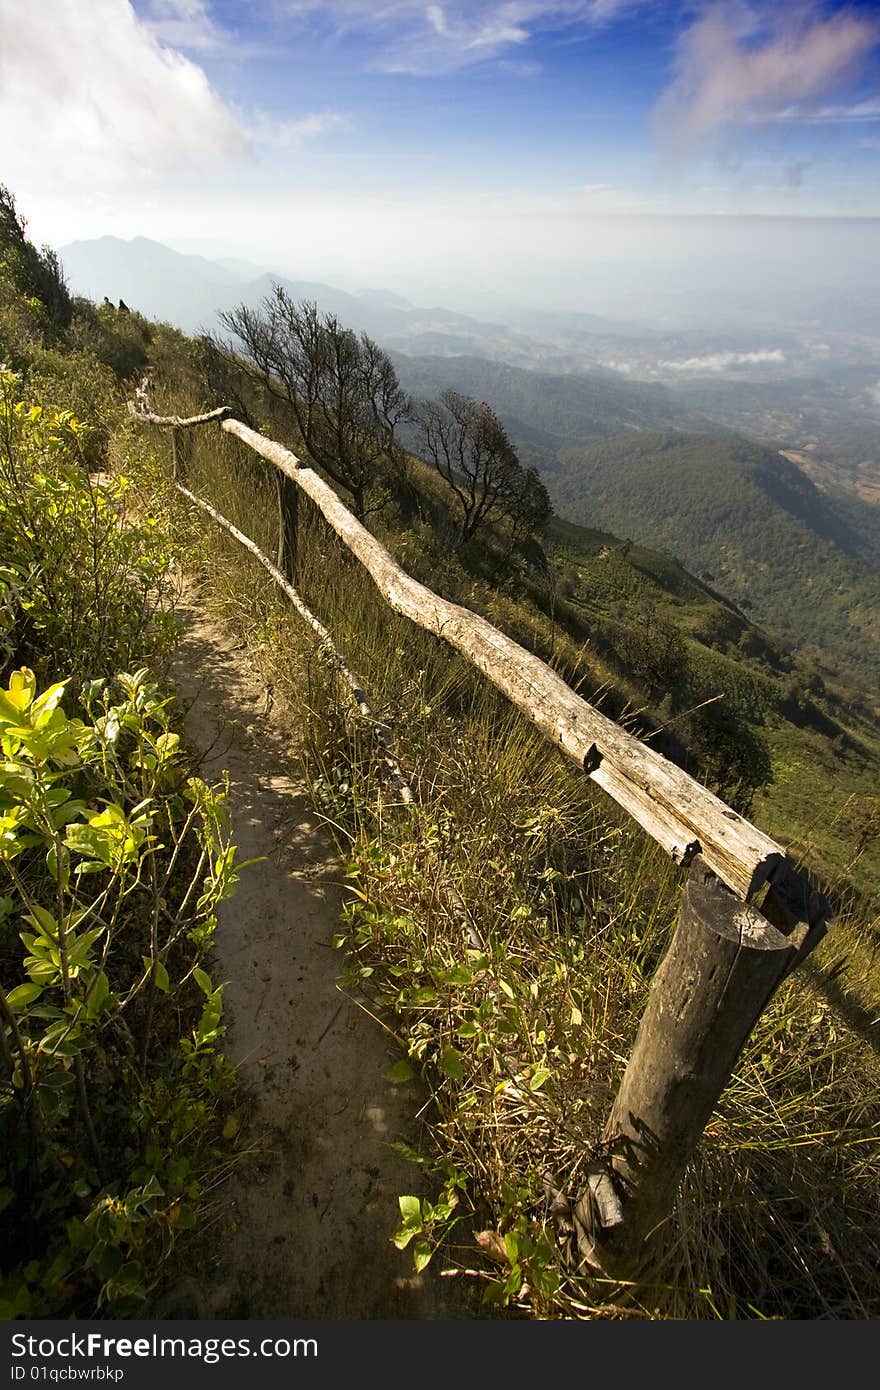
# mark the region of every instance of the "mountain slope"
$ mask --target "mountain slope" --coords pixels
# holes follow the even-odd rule
[[[880,577],[872,563],[872,545],[831,497],[821,492],[801,470],[777,452],[734,436],[654,433],[630,434],[585,448],[562,451],[563,471],[546,477],[553,499],[563,515],[673,552],[690,569],[709,572],[736,601],[752,603],[759,618],[800,646],[823,648],[863,679],[880,669]]]
[[[416,399],[434,396],[448,387],[488,402],[500,416],[524,463],[533,464],[549,475],[561,467],[560,452],[570,446],[613,437],[625,430],[698,428],[697,418],[690,415],[664,386],[624,381],[608,373],[556,374],[525,369],[502,362],[466,355],[450,358],[396,355],[394,359],[401,381]]]

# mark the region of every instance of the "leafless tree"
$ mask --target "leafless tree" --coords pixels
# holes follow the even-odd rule
[[[411,411],[410,400],[401,387],[392,362],[373,340],[342,327],[334,314],[319,315],[315,302],[294,302],[277,283],[258,310],[242,305],[221,315],[222,324],[236,336],[249,370],[269,392],[285,401],[292,411],[304,448],[311,460],[352,497],[356,515],[364,518],[368,495],[383,470],[399,463],[400,454],[394,432]]]
[[[451,488],[460,510],[459,544],[468,543],[489,521],[505,519],[511,523],[512,543],[526,535],[550,515],[549,497],[535,470],[522,466],[501,422],[487,404],[448,389],[438,400],[422,403],[418,418],[420,441],[429,460]]]

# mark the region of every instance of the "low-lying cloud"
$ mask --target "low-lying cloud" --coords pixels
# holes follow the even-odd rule
[[[735,352],[731,351],[695,356],[680,360],[661,360],[658,364],[658,368],[679,372],[697,374],[716,374],[730,369],[743,368],[766,364],[780,365],[786,361],[785,353],[780,349],[769,349],[747,352]]]

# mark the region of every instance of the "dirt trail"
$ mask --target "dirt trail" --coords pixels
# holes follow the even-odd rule
[[[430,1269],[415,1277],[409,1253],[398,1253],[388,1239],[398,1220],[397,1194],[419,1191],[419,1170],[388,1147],[396,1139],[414,1140],[412,1113],[418,1102],[411,1085],[396,1089],[384,1077],[393,1055],[379,1027],[335,987],[342,960],[328,945],[338,925],[339,871],[330,842],[312,817],[283,728],[267,707],[266,690],[228,633],[206,615],[191,589],[179,610],[187,626],[173,672],[183,698],[194,700],[186,719],[187,738],[205,755],[202,773],[210,779],[229,769],[234,834],[241,859],[266,855],[265,861],[245,871],[233,897],[223,906],[216,938],[213,978],[226,981],[227,1052],[236,1064],[251,1107],[246,1141],[257,1149],[220,1194],[224,1210],[210,1238],[212,1266],[200,1299],[205,1315],[224,1317],[365,1319],[461,1317],[461,1290]]]

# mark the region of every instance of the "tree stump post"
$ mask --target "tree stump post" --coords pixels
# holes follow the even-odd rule
[[[763,908],[776,922],[730,893],[697,856],[684,891],[678,924],[666,955],[657,970],[632,1054],[603,1134],[602,1154],[587,1170],[587,1188],[572,1210],[580,1255],[614,1279],[637,1279],[663,1247],[663,1225],[671,1213],[681,1177],[752,1029],[780,982],[823,936],[829,907],[819,895],[812,895],[792,872],[768,893]]]
[[[278,534],[276,563],[279,570],[291,581],[295,578],[295,568],[297,548],[299,505],[299,490],[293,481],[279,470],[276,470],[276,480],[278,504]]]

